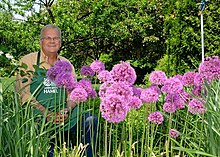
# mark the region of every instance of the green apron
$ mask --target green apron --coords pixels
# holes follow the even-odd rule
[[[40,52],[38,52],[37,59],[37,68],[35,68],[35,72],[30,86],[30,91],[39,103],[45,107],[47,109],[52,112],[58,112],[62,109],[66,108],[66,104],[67,94],[65,88],[60,88],[56,87],[55,83],[48,80],[46,76],[46,69],[39,68],[40,62]],[[80,113],[78,105],[69,113],[69,118],[65,121],[64,126],[65,126],[64,130],[68,130],[68,129],[73,127],[76,123],[78,121],[79,117],[77,117],[77,112],[78,114]],[[34,114],[37,115],[41,115],[42,117],[42,113],[39,110],[35,109],[34,110]]]

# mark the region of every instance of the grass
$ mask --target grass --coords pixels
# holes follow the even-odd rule
[[[215,81],[211,87],[207,88],[208,97],[206,97],[207,101],[206,105],[207,111],[205,115],[191,115],[186,108],[172,114],[163,113],[165,119],[162,125],[155,125],[150,123],[147,119],[148,114],[153,110],[162,108],[162,104],[158,103],[154,104],[144,104],[139,110],[131,110],[125,120],[119,123],[109,123],[100,117],[99,121],[98,142],[98,156],[103,157],[144,157],[153,156],[157,157],[192,156],[192,157],[199,156],[206,156],[215,157],[220,156],[220,152],[219,148],[220,142],[220,117],[219,113],[220,107],[220,81]],[[31,156],[35,157],[42,156],[47,156],[47,152],[49,148],[49,142],[51,137],[49,132],[54,129],[43,123],[39,126],[34,122],[32,110],[30,106],[22,106],[18,104],[16,92],[14,90],[14,84],[15,78],[0,78],[0,128],[0,156],[6,157],[7,156],[20,157]],[[68,156],[81,157],[86,147],[79,144],[72,149],[66,148],[64,144],[60,149],[62,151],[56,151],[55,156]],[[85,107],[91,106],[90,107],[96,115],[100,115],[99,108],[100,100],[97,98],[85,104]],[[175,128],[182,134],[176,139],[169,137],[169,128]]]

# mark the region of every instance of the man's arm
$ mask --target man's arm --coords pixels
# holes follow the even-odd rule
[[[27,102],[29,102],[37,109],[43,113],[41,114],[45,114],[46,110],[46,108],[42,105],[34,98],[30,92],[30,89],[31,79],[33,76],[34,68],[33,70],[32,63],[27,59],[22,58],[20,62],[20,66],[19,71],[16,76],[16,91],[20,94],[20,98],[21,104],[23,104]]]

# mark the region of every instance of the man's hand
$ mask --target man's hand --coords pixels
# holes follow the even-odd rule
[[[62,110],[59,111],[61,112],[54,113],[56,112],[52,112],[48,114],[46,120],[47,118],[47,122],[51,121],[55,124],[59,124],[64,123],[64,122],[69,116],[68,110],[66,109],[62,109]]]

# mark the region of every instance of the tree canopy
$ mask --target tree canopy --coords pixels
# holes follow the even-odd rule
[[[219,43],[220,39],[219,32],[220,22],[219,18],[220,10],[218,1],[210,1],[202,13],[199,8],[201,1],[181,0],[172,0],[168,1],[158,0],[101,0],[97,1],[91,0],[83,1],[85,0],[32,0],[28,1],[20,0],[9,1],[1,0],[0,11],[0,45],[7,48],[9,53],[18,59],[22,56],[30,52],[39,50],[39,36],[41,28],[47,24],[54,24],[60,27],[62,31],[62,45],[60,53],[71,60],[76,69],[97,59],[103,60],[110,69],[116,63],[121,60],[128,61],[135,67],[140,83],[146,73],[150,73],[158,64],[165,66],[167,71],[172,70],[181,74],[190,69],[194,69],[201,61],[201,25],[200,16],[203,12],[204,21],[205,55],[220,55],[220,50]],[[162,58],[169,58],[163,62],[168,62],[173,65],[174,69],[168,69],[172,67],[170,65],[158,63]],[[15,18],[15,13],[20,15],[24,18],[20,20]]]

